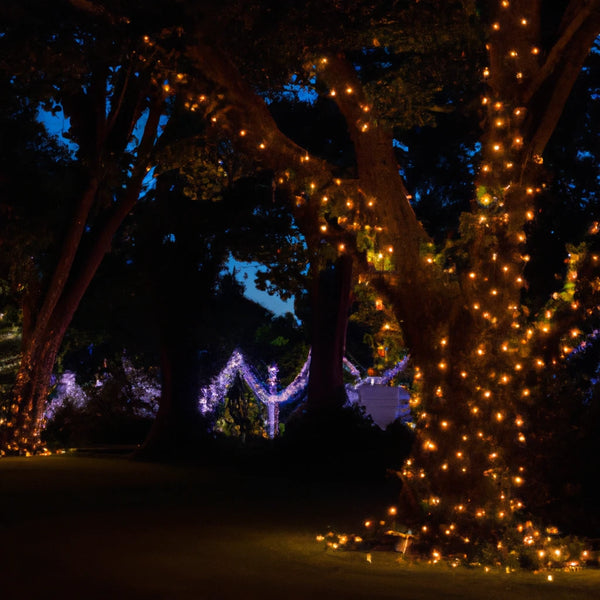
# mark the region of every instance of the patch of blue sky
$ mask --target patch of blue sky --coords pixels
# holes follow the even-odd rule
[[[39,107],[37,115],[38,121],[44,125],[48,133],[58,140],[60,144],[69,149],[71,156],[75,156],[78,146],[73,140],[68,137],[70,129],[70,119],[66,116],[62,110],[49,111]],[[127,151],[135,155],[135,150],[143,135],[144,128],[148,117],[148,111],[146,110],[137,121],[133,131],[132,137],[127,147]],[[155,186],[154,174],[155,167],[151,167],[143,182],[145,192],[151,189]],[[168,115],[162,115],[159,124],[159,137],[164,129],[168,120]]]
[[[314,84],[316,83],[316,79],[314,76],[309,79],[307,85],[300,83],[300,79],[295,73],[290,79],[290,83],[284,86],[284,90],[281,97],[291,100],[297,100],[309,104],[314,104],[318,98],[318,94],[314,88]]]
[[[582,160],[595,159],[595,157],[590,151],[586,150],[578,150],[577,153],[577,158],[578,160]]]
[[[404,152],[407,153],[409,152],[409,147],[398,139],[394,138],[392,142],[393,143],[393,147],[398,148]]]
[[[256,273],[265,271],[264,266],[258,262],[242,262],[230,257],[224,266],[223,272],[228,273],[234,273],[237,281],[244,286],[244,295],[251,300],[263,306],[277,316],[281,316],[290,313],[294,314],[294,297],[283,301],[279,295],[270,294],[257,288],[255,282]]]
[[[70,119],[64,115],[62,109],[54,112],[45,110],[40,107],[37,114],[37,118],[40,123],[44,125],[48,134],[54,137],[63,146],[69,149],[71,155],[74,155],[78,148],[77,144],[67,137],[70,129]]]

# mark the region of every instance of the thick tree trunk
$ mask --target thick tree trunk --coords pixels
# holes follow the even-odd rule
[[[163,339],[161,346],[161,394],[158,414],[152,428],[142,446],[135,454],[135,458],[143,460],[168,459],[179,459],[196,454],[206,432],[198,407],[199,374],[199,362],[197,356],[197,348],[174,335],[168,335],[168,339]]]
[[[346,332],[351,301],[352,281],[352,258],[342,253],[335,262],[327,266],[315,276],[311,298],[311,360],[309,376],[307,408],[309,412],[317,412],[339,408],[347,401],[343,377],[343,360],[345,352]]]

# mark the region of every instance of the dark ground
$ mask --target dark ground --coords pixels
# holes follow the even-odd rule
[[[121,457],[56,456],[0,459],[0,600],[60,599],[65,600],[138,600],[304,599],[313,597],[351,599],[394,599],[578,600],[600,598],[600,572],[557,573],[550,584],[545,575],[488,573],[478,570],[398,563],[396,554],[374,553],[370,564],[363,553],[325,551],[314,539],[330,525],[347,531],[385,506],[389,490],[372,485],[355,486],[328,481],[296,483],[283,476],[248,474],[232,468],[185,467],[134,462]]]

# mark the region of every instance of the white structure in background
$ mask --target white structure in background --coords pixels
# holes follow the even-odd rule
[[[346,386],[349,402],[357,404],[365,408],[365,413],[369,415],[375,424],[384,429],[394,421],[400,419],[405,423],[411,422],[410,395],[405,387],[399,386],[392,386],[384,382],[382,377],[369,377],[365,380],[361,380],[359,384]]]
[[[248,364],[239,350],[235,350],[224,368],[218,376],[214,377],[210,384],[201,390],[199,400],[199,409],[204,414],[212,411],[226,396],[228,390],[238,375],[243,379],[257,399],[267,405],[267,431],[270,438],[275,437],[279,430],[279,405],[297,398],[305,391],[308,383],[310,360],[310,352],[301,370],[292,383],[280,392],[277,391],[277,365],[272,365],[268,370],[268,386],[263,385],[254,371]],[[366,412],[380,428],[384,429],[395,420],[400,418],[407,424],[411,419],[409,401],[410,397],[406,389],[402,387],[389,385],[392,379],[406,367],[410,357],[406,356],[402,361],[379,377],[369,377],[362,379],[357,368],[344,358],[344,366],[355,378],[355,383],[346,385],[349,404],[357,403],[365,408]]]
[[[346,384],[346,389],[349,403],[357,404],[365,408],[365,413],[370,416],[375,424],[384,429],[397,419],[401,419],[405,424],[411,422],[410,394],[404,387],[390,385],[391,380],[406,368],[409,359],[407,355],[403,360],[379,377],[369,376],[361,379],[359,371],[345,359],[345,366],[356,379],[355,384]]]

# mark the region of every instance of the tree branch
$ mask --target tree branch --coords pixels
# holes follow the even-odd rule
[[[541,105],[536,112],[541,115],[537,122],[531,137],[529,156],[541,155],[553,132],[562,114],[566,103],[594,41],[600,33],[600,13],[595,13],[579,28],[576,36],[571,38],[571,43],[563,48],[558,68],[555,68],[552,84],[548,81],[548,85],[551,89],[551,93],[544,95],[541,101]]]
[[[104,256],[110,247],[111,242],[116,232],[123,221],[136,204],[146,175],[149,158],[155,142],[159,123],[164,105],[164,99],[159,93],[159,97],[155,98],[150,107],[150,111],[138,149],[136,161],[128,186],[122,198],[113,208],[100,229],[85,258],[82,258],[82,266],[77,275],[71,280],[68,288],[62,296],[60,304],[55,311],[54,318],[60,333],[64,333],[70,321],[64,317],[75,310],[94,276]]]
[[[203,75],[225,92],[226,99],[230,104],[226,120],[235,127],[230,132],[236,144],[248,147],[253,155],[270,168],[280,172],[290,170],[302,177],[314,179],[322,186],[333,178],[331,167],[324,161],[309,156],[308,152],[281,132],[263,100],[245,80],[238,69],[225,54],[215,47],[199,39],[193,46],[188,48],[189,55],[195,65]]]
[[[587,19],[592,15],[594,6],[597,2],[588,2],[577,0],[578,4],[582,5],[578,10],[571,5],[568,10],[573,16],[569,23],[562,26],[562,34],[552,48],[544,63],[530,83],[524,95],[523,100],[525,103],[529,102],[534,95],[540,88],[543,83],[557,67],[564,57],[565,50]],[[589,53],[590,43],[585,54]],[[599,34],[598,30],[593,39]]]

